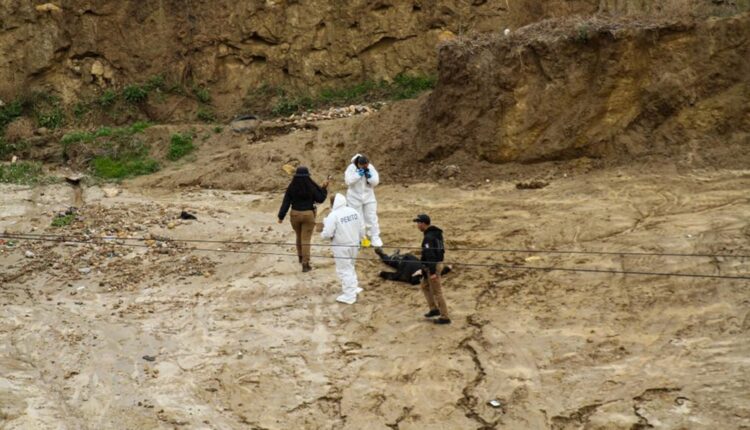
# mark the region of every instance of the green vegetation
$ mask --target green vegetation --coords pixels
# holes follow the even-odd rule
[[[433,89],[437,82],[436,77],[426,76],[412,76],[403,74],[399,74],[395,78],[391,86],[391,98],[397,100],[401,100],[415,97],[423,92]]]
[[[125,127],[124,130],[125,128],[126,133],[132,134],[141,133],[151,126],[151,123],[150,123],[146,121],[140,121],[133,124],[129,127]]]
[[[91,102],[82,102],[77,104],[73,112],[76,118],[80,119],[93,108],[99,107],[106,110],[110,110],[118,105],[118,101],[124,102],[128,105],[139,105],[147,101],[149,97],[152,93],[156,93],[157,100],[163,99],[165,93],[175,92],[179,88],[174,85],[170,86],[163,75],[155,75],[150,78],[144,83],[137,83],[131,84],[123,88],[119,93],[113,90],[106,90],[97,98]]]
[[[49,93],[36,91],[22,97],[22,103],[26,111],[36,117],[37,123],[40,127],[44,127],[50,129],[57,129],[64,125],[65,121],[65,114],[61,106],[61,99],[57,96]]]
[[[193,143],[193,136],[188,134],[176,134],[172,135],[167,158],[172,161],[176,161],[189,154],[195,150],[195,147]]]
[[[4,131],[5,127],[14,120],[19,117],[23,114],[23,105],[18,99],[6,105],[1,107],[0,108],[0,132]]]
[[[5,141],[2,135],[0,135],[0,159],[4,159],[9,156],[13,154],[17,154],[21,151],[25,150],[28,146],[27,142],[23,141],[17,142],[9,142]]]
[[[73,144],[80,143],[91,143],[99,138],[106,137],[112,137],[117,140],[121,140],[142,132],[149,127],[151,124],[147,122],[138,122],[126,127],[113,128],[109,127],[102,127],[92,132],[80,131],[69,133],[63,136],[61,143],[64,148]]]
[[[297,96],[289,97],[285,96],[272,108],[271,113],[275,116],[287,116],[302,111],[314,109],[316,105],[315,101],[309,96]]]
[[[6,142],[4,139],[5,128],[14,120],[22,115],[23,111],[23,106],[19,101],[15,101],[1,107],[0,108],[0,160],[15,152],[19,149],[21,149],[20,145],[25,145],[25,143],[18,143]]]
[[[43,178],[43,173],[41,164],[32,162],[19,162],[19,163],[4,165],[0,165],[0,183],[6,183],[28,185],[39,183]]]
[[[146,122],[137,122],[127,127],[102,127],[94,131],[79,131],[66,134],[61,140],[64,158],[91,159],[90,166],[93,175],[100,178],[110,180],[117,180],[156,172],[160,169],[158,162],[149,157],[149,148],[137,136],[151,125]]]
[[[31,92],[21,96],[5,105],[0,107],[0,157],[4,156],[18,149],[25,142],[5,142],[2,138],[8,125],[19,117],[24,116],[35,118],[38,126],[50,129],[55,129],[59,128],[65,124],[65,114],[61,106],[61,101],[59,97],[45,92]]]
[[[149,91],[144,87],[137,85],[129,85],[124,88],[122,92],[122,98],[129,103],[133,104],[137,104],[145,102],[148,97]]]
[[[214,112],[209,109],[202,107],[197,111],[197,119],[204,122],[208,123],[215,122],[216,118]]]
[[[328,107],[387,100],[401,100],[415,97],[423,92],[435,88],[436,78],[429,76],[416,76],[400,74],[391,81],[367,81],[351,86],[324,89],[315,95],[302,93],[292,94],[281,88],[265,84],[249,91],[244,100],[245,106],[257,112],[264,112],[264,106],[271,106],[269,113],[275,116],[286,116],[307,110]]]
[[[196,98],[200,103],[207,104],[211,102],[211,97],[209,91],[204,87],[199,87],[197,86],[193,88],[193,93]]]
[[[59,97],[49,93],[38,91],[33,91],[19,97],[15,100],[4,106],[0,107],[0,132],[4,131],[5,127],[17,118],[23,115],[31,116],[36,118],[37,125],[51,129],[55,129],[61,127],[65,122],[65,114],[61,106],[61,101]]]
[[[91,164],[93,174],[101,179],[118,180],[157,172],[160,167],[157,161],[148,157],[144,154],[129,154],[127,155],[120,155],[115,157],[103,156],[94,158]]]
[[[55,129],[59,128],[64,125],[65,121],[65,114],[59,106],[54,107],[44,111],[37,112],[37,124],[41,127],[45,127],[49,129]]]
[[[107,108],[113,106],[117,100],[117,94],[113,91],[107,89],[96,101],[96,103],[103,108]]]
[[[215,134],[219,134],[223,132],[223,127],[219,126],[215,126],[213,129],[213,130]]]
[[[82,119],[91,109],[89,105],[83,102],[80,102],[76,103],[73,109],[73,115],[74,115],[76,119]]]
[[[586,24],[582,24],[577,27],[576,31],[576,35],[574,37],[574,41],[584,44],[588,42],[590,38],[589,31],[589,26]]]
[[[64,227],[70,225],[76,218],[75,214],[68,214],[66,215],[57,215],[52,221],[51,226],[58,228]]]
[[[156,91],[154,90],[166,91],[167,87],[166,80],[163,75],[155,75],[148,80],[144,86],[144,89],[149,92]]]

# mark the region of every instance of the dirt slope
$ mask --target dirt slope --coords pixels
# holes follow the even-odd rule
[[[750,142],[750,109],[745,102],[750,95],[750,13],[734,17],[702,21],[578,20],[549,21],[527,27],[508,37],[495,36],[454,42],[441,50],[439,84],[420,111],[413,145],[418,158],[441,159],[457,151],[464,151],[491,162],[528,161],[571,158],[583,155],[608,158],[635,157],[653,153],[710,158],[718,146],[730,153],[743,153]]]

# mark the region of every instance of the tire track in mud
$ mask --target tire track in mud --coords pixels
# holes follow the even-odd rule
[[[479,349],[488,344],[483,332],[484,328],[490,321],[482,318],[480,314],[486,298],[493,300],[497,298],[496,291],[499,287],[499,282],[531,277],[530,275],[517,273],[507,274],[502,270],[496,275],[500,278],[495,282],[489,282],[484,287],[475,297],[474,312],[467,316],[466,321],[472,332],[458,343],[458,349],[465,351],[473,363],[475,371],[474,377],[466,383],[462,390],[463,397],[457,401],[457,406],[464,411],[465,416],[478,424],[477,430],[490,430],[498,428],[503,422],[502,414],[493,420],[489,420],[482,416],[479,410],[480,400],[474,393],[487,377],[487,370],[481,359]],[[513,345],[509,352],[516,352],[517,346]],[[501,331],[504,337],[509,340],[507,333]],[[505,406],[500,410],[505,414]],[[538,377],[538,368],[536,372]]]
[[[0,379],[7,379],[10,384],[0,384],[0,393],[4,397],[9,394],[11,398],[15,397],[13,392],[8,389],[15,386],[14,382],[26,380],[30,383],[21,387],[23,395],[22,401],[29,407],[39,411],[30,418],[35,425],[44,425],[52,428],[62,415],[77,428],[86,428],[84,415],[70,404],[70,393],[66,393],[66,381],[72,377],[78,376],[79,372],[70,370],[64,374],[60,368],[69,363],[59,362],[53,370],[45,369],[44,361],[28,352],[29,345],[22,349],[23,343],[30,337],[39,343],[45,334],[50,333],[56,337],[57,349],[65,349],[60,343],[67,341],[59,327],[73,324],[66,321],[70,319],[75,320],[80,316],[69,312],[66,317],[58,318],[63,322],[46,327],[41,323],[33,329],[19,324],[2,333],[7,341],[0,359],[6,372]],[[72,360],[73,363],[83,363],[87,361],[84,352],[77,351],[78,357]],[[5,366],[14,361],[24,364],[25,369],[9,369]],[[43,309],[40,313],[51,315],[59,311],[59,307],[50,309]],[[0,410],[0,424],[6,418]],[[29,317],[33,312],[27,309],[25,316]],[[34,299],[26,287],[30,301]],[[57,361],[52,360],[53,365]]]
[[[485,368],[482,363],[476,348],[471,343],[481,343],[483,335],[482,334],[484,323],[480,322],[475,319],[475,313],[467,317],[467,322],[472,328],[472,334],[460,341],[458,348],[466,350],[474,365],[476,373],[473,379],[469,381],[462,390],[463,397],[457,401],[457,406],[464,410],[466,417],[475,421],[479,426],[476,430],[489,430],[496,429],[502,420],[501,418],[491,421],[487,421],[476,409],[479,402],[479,398],[472,393],[484,380],[487,375]]]
[[[631,430],[642,430],[656,428],[649,420],[648,413],[644,408],[645,405],[654,400],[664,396],[669,396],[671,404],[671,393],[681,392],[681,387],[657,387],[655,388],[647,388],[640,394],[626,398],[619,398],[611,400],[594,402],[578,407],[566,413],[553,416],[550,421],[550,426],[551,430],[569,430],[583,428],[588,428],[592,423],[590,418],[595,414],[603,407],[614,404],[623,403],[631,409],[633,416]],[[681,396],[676,396],[673,402],[676,405],[690,400]],[[658,427],[663,427],[666,423],[661,423]]]
[[[598,242],[632,233],[639,230],[643,227],[654,226],[668,221],[668,219],[651,221],[660,218],[665,218],[683,215],[689,215],[702,214],[716,210],[734,206],[741,204],[746,204],[750,203],[750,199],[746,198],[737,198],[727,201],[715,204],[698,205],[698,207],[691,207],[683,211],[674,211],[675,208],[685,208],[690,203],[676,193],[660,188],[655,191],[656,193],[663,202],[655,207],[643,210],[632,202],[642,200],[641,196],[634,195],[635,191],[631,191],[623,190],[615,193],[615,201],[626,201],[629,208],[639,216],[630,227],[603,235],[592,237],[583,241],[574,240],[571,244]],[[650,205],[646,202],[646,206]]]
[[[395,422],[391,424],[387,423],[385,425],[390,428],[394,430],[399,430],[400,428],[400,423],[404,421],[409,418],[413,409],[413,407],[403,407],[402,412],[400,416],[396,418]]]
[[[695,199],[696,205],[690,205],[691,200],[684,197],[682,193],[672,191],[663,187],[654,190],[654,195],[659,198],[659,202],[650,202],[647,198],[644,202],[639,190],[621,190],[614,193],[614,200],[627,202],[627,206],[633,212],[638,214],[632,225],[626,228],[581,240],[580,226],[576,227],[572,240],[553,244],[552,247],[564,247],[573,245],[592,244],[601,244],[610,239],[624,236],[644,230],[651,230],[680,216],[702,214],[750,203],[750,199],[744,198],[737,198],[712,204],[708,204],[713,199],[707,196],[708,202],[702,202],[702,198]],[[614,262],[618,265],[619,269],[625,271],[630,270],[634,267],[643,267],[653,262],[650,258],[632,256],[617,258],[613,257]],[[716,258],[711,258],[709,262],[716,274],[723,274],[722,261]],[[695,242],[691,248],[694,252],[699,249],[703,252],[713,252],[716,246],[710,246],[708,251],[704,248],[695,247],[700,243],[710,242],[706,240],[700,240]],[[712,228],[708,230],[715,235],[720,228],[715,223],[711,223]],[[640,201],[642,205],[636,205],[634,201]],[[645,210],[640,206],[646,206]]]

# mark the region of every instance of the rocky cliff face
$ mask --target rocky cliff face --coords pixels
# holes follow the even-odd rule
[[[508,37],[481,37],[450,43],[441,50],[439,84],[421,108],[415,140],[422,159],[443,159],[461,149],[489,162],[527,161],[568,158],[584,155],[609,157],[659,152],[684,151],[707,154],[713,148],[728,148],[733,144],[745,152],[750,140],[750,59],[750,13],[737,16],[696,21],[688,20],[653,21],[629,20],[548,21],[530,26]]]
[[[497,32],[507,27],[514,28],[545,18],[574,14],[625,13],[636,11],[684,10],[703,11],[702,5],[711,5],[711,10],[730,11],[747,6],[727,1],[687,0],[575,0],[571,1],[505,0],[351,0],[314,0],[301,2],[293,0],[173,0],[143,1],[65,0],[57,3],[37,4],[23,0],[0,0],[0,97],[10,97],[32,86],[47,85],[68,100],[86,90],[110,87],[144,80],[156,74],[163,74],[182,82],[209,85],[218,98],[231,105],[248,89],[266,84],[307,89],[372,79],[390,78],[399,73],[433,73],[437,65],[436,44],[468,32]]]
[[[264,83],[290,87],[306,88],[371,79],[389,78],[400,72],[431,72],[436,66],[436,45],[441,40],[469,30],[498,30],[512,18],[503,2],[485,2],[475,5],[455,0],[425,0],[412,2],[319,0],[315,1],[153,1],[65,1],[57,8],[37,8],[28,1],[2,0],[0,6],[2,10],[0,44],[0,92],[9,94],[28,84],[49,83],[64,92],[73,93],[90,83],[105,87],[143,79],[156,74],[165,74],[187,81],[210,85],[220,91],[232,94]]]

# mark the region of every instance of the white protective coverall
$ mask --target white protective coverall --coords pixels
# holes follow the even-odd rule
[[[369,233],[373,247],[382,247],[383,243],[380,237],[380,232],[377,213],[377,204],[374,189],[379,183],[379,175],[374,165],[370,163],[369,167],[370,179],[364,176],[360,176],[357,171],[358,167],[354,164],[356,159],[362,154],[356,154],[347,168],[345,172],[345,182],[348,187],[347,198],[348,205],[359,213],[361,218],[366,226],[369,226]]]
[[[360,241],[364,236],[364,225],[358,212],[352,208],[347,206],[347,199],[341,194],[336,194],[331,213],[324,219],[324,228],[321,235],[324,239],[332,239],[332,250],[335,260],[337,274],[341,280],[343,293],[336,300],[341,303],[352,304],[356,302],[357,296],[363,290],[358,285],[355,263],[358,253]]]

